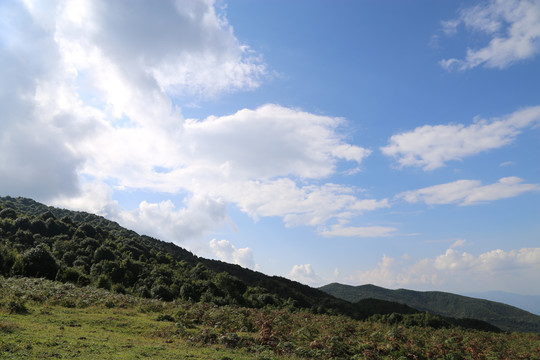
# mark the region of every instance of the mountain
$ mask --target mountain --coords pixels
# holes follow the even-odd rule
[[[89,285],[118,293],[170,301],[178,299],[195,303],[211,303],[219,306],[229,305],[253,308],[273,307],[280,309],[307,310],[315,314],[344,315],[354,319],[369,319],[395,324],[401,323],[434,328],[462,327],[488,331],[501,331],[494,326],[483,321],[472,319],[455,319],[424,313],[403,303],[381,299],[366,299],[353,303],[333,296],[325,292],[282,277],[270,276],[237,265],[199,257],[174,244],[138,234],[100,216],[83,212],[54,208],[26,198],[7,197],[0,197],[0,276],[45,278],[83,287]]]
[[[525,310],[536,315],[540,315],[540,295],[523,295],[511,293],[500,291],[488,291],[490,292],[474,293],[463,293],[462,295],[471,297],[478,298],[499,302],[517,307],[518,308]]]
[[[353,304],[316,289],[282,277],[270,276],[232,264],[199,257],[174,244],[138,234],[100,216],[83,212],[54,208],[26,198],[0,197],[0,275],[36,277],[73,283],[80,286],[90,285],[128,294],[171,301],[178,298],[194,302],[210,302],[220,305],[238,305],[258,308],[268,306],[298,308],[321,314],[343,314],[355,319],[365,319],[375,314],[388,314],[392,313],[413,314],[419,311],[402,304],[379,301],[375,303]]]
[[[432,291],[424,292],[402,289],[392,290],[372,285],[352,286],[335,283],[323,286],[319,289],[336,297],[355,303],[370,298],[397,302],[405,304],[413,308],[435,314],[456,318],[473,318],[482,320],[494,325],[506,331],[540,332],[540,316],[528,312],[515,307],[501,303],[443,292]]]

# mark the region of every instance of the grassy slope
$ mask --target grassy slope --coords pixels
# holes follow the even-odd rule
[[[332,295],[351,302],[357,302],[363,299],[372,298],[400,302],[417,309],[445,316],[460,318],[475,318],[486,321],[506,331],[527,331],[540,333],[540,316],[535,315],[514,307],[500,303],[442,292],[422,292],[402,289],[396,290],[390,290],[372,285],[352,286],[334,283],[322,287],[319,289]]]
[[[81,359],[192,359],[237,360],[250,359],[269,360],[314,358],[319,359],[397,359],[401,357],[421,359],[456,358],[484,359],[488,358],[539,359],[540,334],[508,334],[459,329],[439,329],[393,325],[378,321],[356,321],[343,316],[316,315],[300,311],[291,312],[284,309],[249,309],[229,306],[217,307],[210,304],[170,303],[116,294],[90,287],[78,287],[42,279],[0,278],[0,359],[76,358]]]
[[[10,359],[68,358],[91,359],[103,358],[126,359],[148,358],[159,359],[214,359],[217,354],[231,355],[231,351],[222,351],[190,347],[186,341],[174,335],[175,327],[169,323],[157,322],[155,313],[140,313],[130,309],[113,309],[98,307],[91,307],[83,309],[64,308],[60,306],[48,306],[35,305],[30,307],[30,314],[1,315],[2,337],[0,345],[0,357]],[[250,358],[244,355],[244,359]]]
[[[190,341],[188,336],[174,322],[157,320],[173,313],[176,307],[171,303],[115,294],[103,290],[89,287],[79,288],[42,279],[10,279],[0,278],[0,359],[37,359],[60,358],[95,359],[234,359],[243,360],[261,358],[261,354],[251,353],[243,349],[231,349],[218,345],[210,347]],[[19,306],[15,312],[13,303],[19,301]],[[276,359],[286,359],[289,357],[276,357]],[[198,329],[192,330],[195,334]]]

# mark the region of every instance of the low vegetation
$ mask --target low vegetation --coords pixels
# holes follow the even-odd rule
[[[342,316],[319,315],[304,311],[270,306],[259,309],[230,305],[220,306],[210,303],[193,303],[182,300],[168,302],[115,293],[89,286],[82,287],[36,278],[0,278],[0,359],[68,358],[89,359],[103,358],[124,359],[150,358],[159,359],[261,359],[512,359],[540,359],[540,335],[534,334],[487,332],[446,326],[439,318],[426,314],[403,315],[399,314],[384,315],[361,321]]]

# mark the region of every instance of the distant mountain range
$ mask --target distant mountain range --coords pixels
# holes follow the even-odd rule
[[[490,292],[472,293],[464,293],[461,295],[477,298],[489,300],[499,302],[517,307],[532,313],[536,315],[540,315],[540,295],[533,296],[531,295],[523,295],[511,293],[500,291],[488,291]]]
[[[433,291],[424,292],[402,289],[392,290],[372,285],[352,286],[334,283],[318,288],[333,296],[355,303],[369,298],[402,303],[416,309],[444,316],[459,318],[474,318],[482,320],[494,325],[506,331],[515,331],[540,332],[540,316],[531,313],[516,307],[497,302],[443,292]]]

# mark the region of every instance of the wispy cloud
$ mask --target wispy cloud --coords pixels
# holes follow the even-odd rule
[[[482,65],[489,68],[506,68],[517,62],[532,58],[540,53],[540,3],[535,0],[491,0],[473,7],[462,9],[457,19],[446,21],[442,23],[444,33],[448,35],[455,34],[459,25],[464,24],[467,29],[476,32],[480,32],[489,36],[491,41],[484,47],[477,49],[467,49],[465,59],[450,58],[441,61],[441,66],[447,69],[467,70]]]
[[[343,224],[337,224],[320,232],[320,234],[326,237],[337,237],[335,236],[344,237],[370,238],[383,237],[393,235],[398,229],[393,227],[379,226],[347,226]]]
[[[464,239],[459,239],[455,241],[450,245],[450,249],[455,249],[455,248],[464,246],[466,244],[466,240]]]
[[[480,180],[460,180],[450,183],[442,184],[411,191],[407,191],[397,195],[397,198],[401,198],[410,203],[424,202],[429,205],[444,204],[457,204],[463,206],[470,205],[514,197],[526,192],[533,191],[540,191],[540,184],[525,184],[522,179],[515,177],[506,177],[493,184],[483,186]]]
[[[500,118],[493,119],[489,121],[485,119],[475,119],[474,123],[467,126],[463,124],[439,125],[426,125],[419,127],[412,131],[406,132],[392,136],[386,146],[381,148],[382,153],[396,159],[401,167],[408,166],[423,167],[424,170],[433,170],[444,166],[447,162],[459,160],[489,150],[499,148],[514,142],[517,136],[525,129],[540,123],[540,106],[526,108]]]

